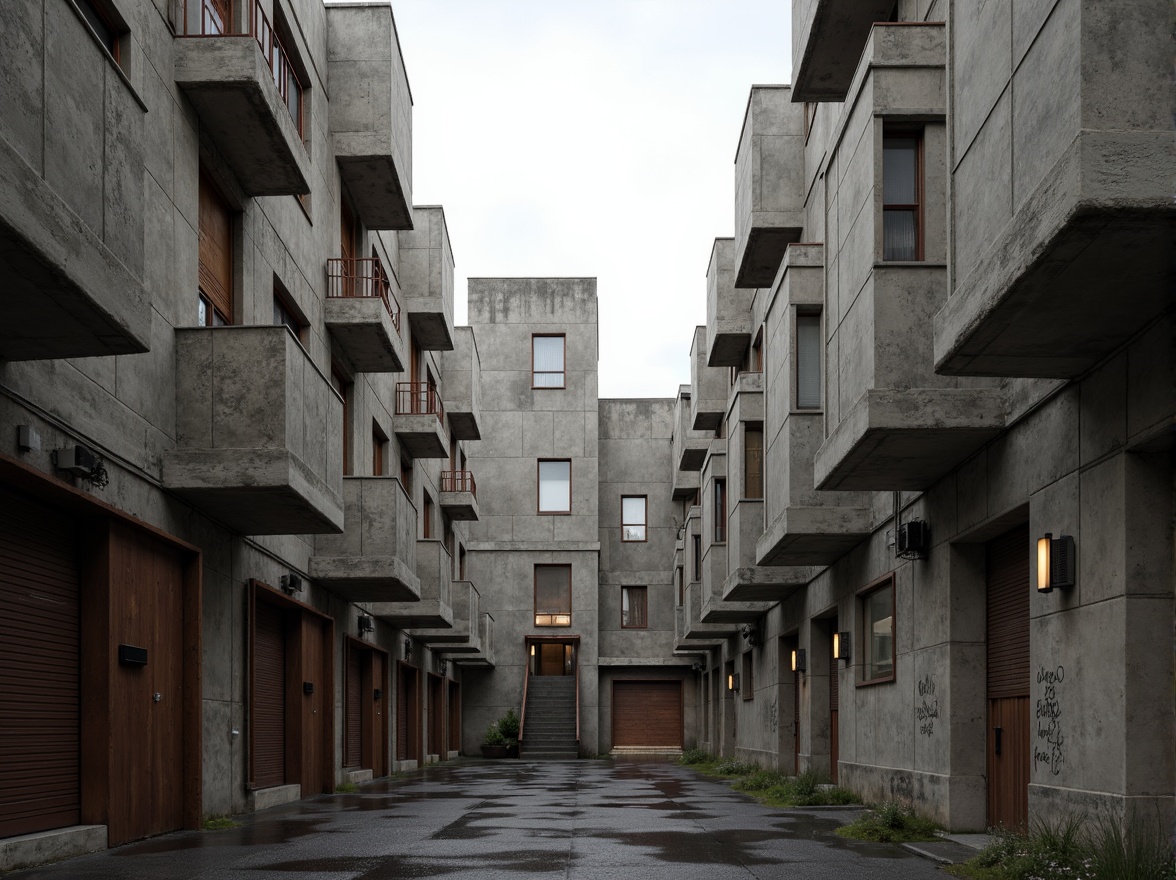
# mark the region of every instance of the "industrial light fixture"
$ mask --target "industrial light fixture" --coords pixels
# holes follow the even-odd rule
[[[406,638],[404,643],[403,656],[405,661],[412,661],[412,640]]]
[[[729,690],[735,693],[740,693],[740,673],[732,673],[728,675],[728,690]]]
[[[374,631],[374,618],[370,615],[360,614],[357,621],[358,631],[361,636]]]
[[[1069,588],[1074,586],[1075,552],[1074,540],[1072,536],[1064,535],[1054,538],[1050,532],[1037,540],[1037,589],[1039,593],[1047,593],[1056,588]]]
[[[806,671],[806,650],[798,648],[791,651],[791,671],[801,673]]]
[[[282,591],[289,595],[302,591],[302,580],[300,576],[293,573],[279,577],[279,584]]]
[[[851,657],[851,634],[846,630],[845,632],[835,632],[833,635],[833,658],[848,661]]]

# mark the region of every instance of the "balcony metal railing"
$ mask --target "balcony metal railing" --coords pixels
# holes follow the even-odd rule
[[[435,386],[428,383],[401,382],[396,384],[396,394],[395,415],[406,415],[435,414],[440,422],[444,425],[444,411],[440,397]]]
[[[231,36],[251,36],[256,39],[270,69],[275,85],[301,136],[303,132],[303,112],[302,87],[281,41],[271,24],[259,0],[244,0],[252,7],[245,19],[247,30],[238,25],[234,7],[235,0],[184,0],[182,30],[178,35],[184,37]],[[189,7],[197,3],[201,6],[198,21],[189,15]]]
[[[472,471],[441,471],[441,492],[467,492],[473,495],[476,500],[477,493],[476,484]]]
[[[382,299],[398,332],[400,328],[400,309],[392,291],[388,276],[378,256],[370,258],[334,258],[328,260],[328,298],[378,298]]]

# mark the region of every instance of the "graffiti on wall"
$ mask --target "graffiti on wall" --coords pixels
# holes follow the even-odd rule
[[[1065,762],[1064,743],[1061,721],[1062,714],[1060,697],[1058,689],[1065,676],[1064,666],[1059,665],[1054,670],[1041,666],[1037,675],[1037,683],[1045,686],[1041,696],[1036,703],[1036,734],[1038,742],[1034,747],[1034,767],[1043,766],[1053,775],[1058,776]]]
[[[768,708],[768,720],[771,733],[777,733],[779,724],[777,697],[774,696],[770,702]]]
[[[935,720],[939,718],[939,710],[938,701],[935,697],[935,683],[933,674],[928,673],[917,684],[919,701],[915,709],[915,715],[919,734],[928,737],[933,736]]]

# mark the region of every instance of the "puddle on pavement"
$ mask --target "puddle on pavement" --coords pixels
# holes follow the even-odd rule
[[[236,828],[219,831],[199,832],[184,832],[118,848],[110,852],[113,857],[123,857],[163,853],[208,847],[241,847],[283,844],[312,834],[331,833],[329,829],[323,828],[326,819],[310,820],[277,820],[246,824]]]

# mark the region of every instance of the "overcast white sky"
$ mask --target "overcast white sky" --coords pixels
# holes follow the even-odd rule
[[[778,0],[392,0],[414,100],[413,202],[444,205],[456,263],[455,320],[466,323],[466,277],[521,276],[594,276],[599,280],[600,397],[672,397],[689,378],[689,349],[694,326],[705,323],[706,269],[714,237],[733,235],[733,162],[751,84],[790,82],[790,3]]]

